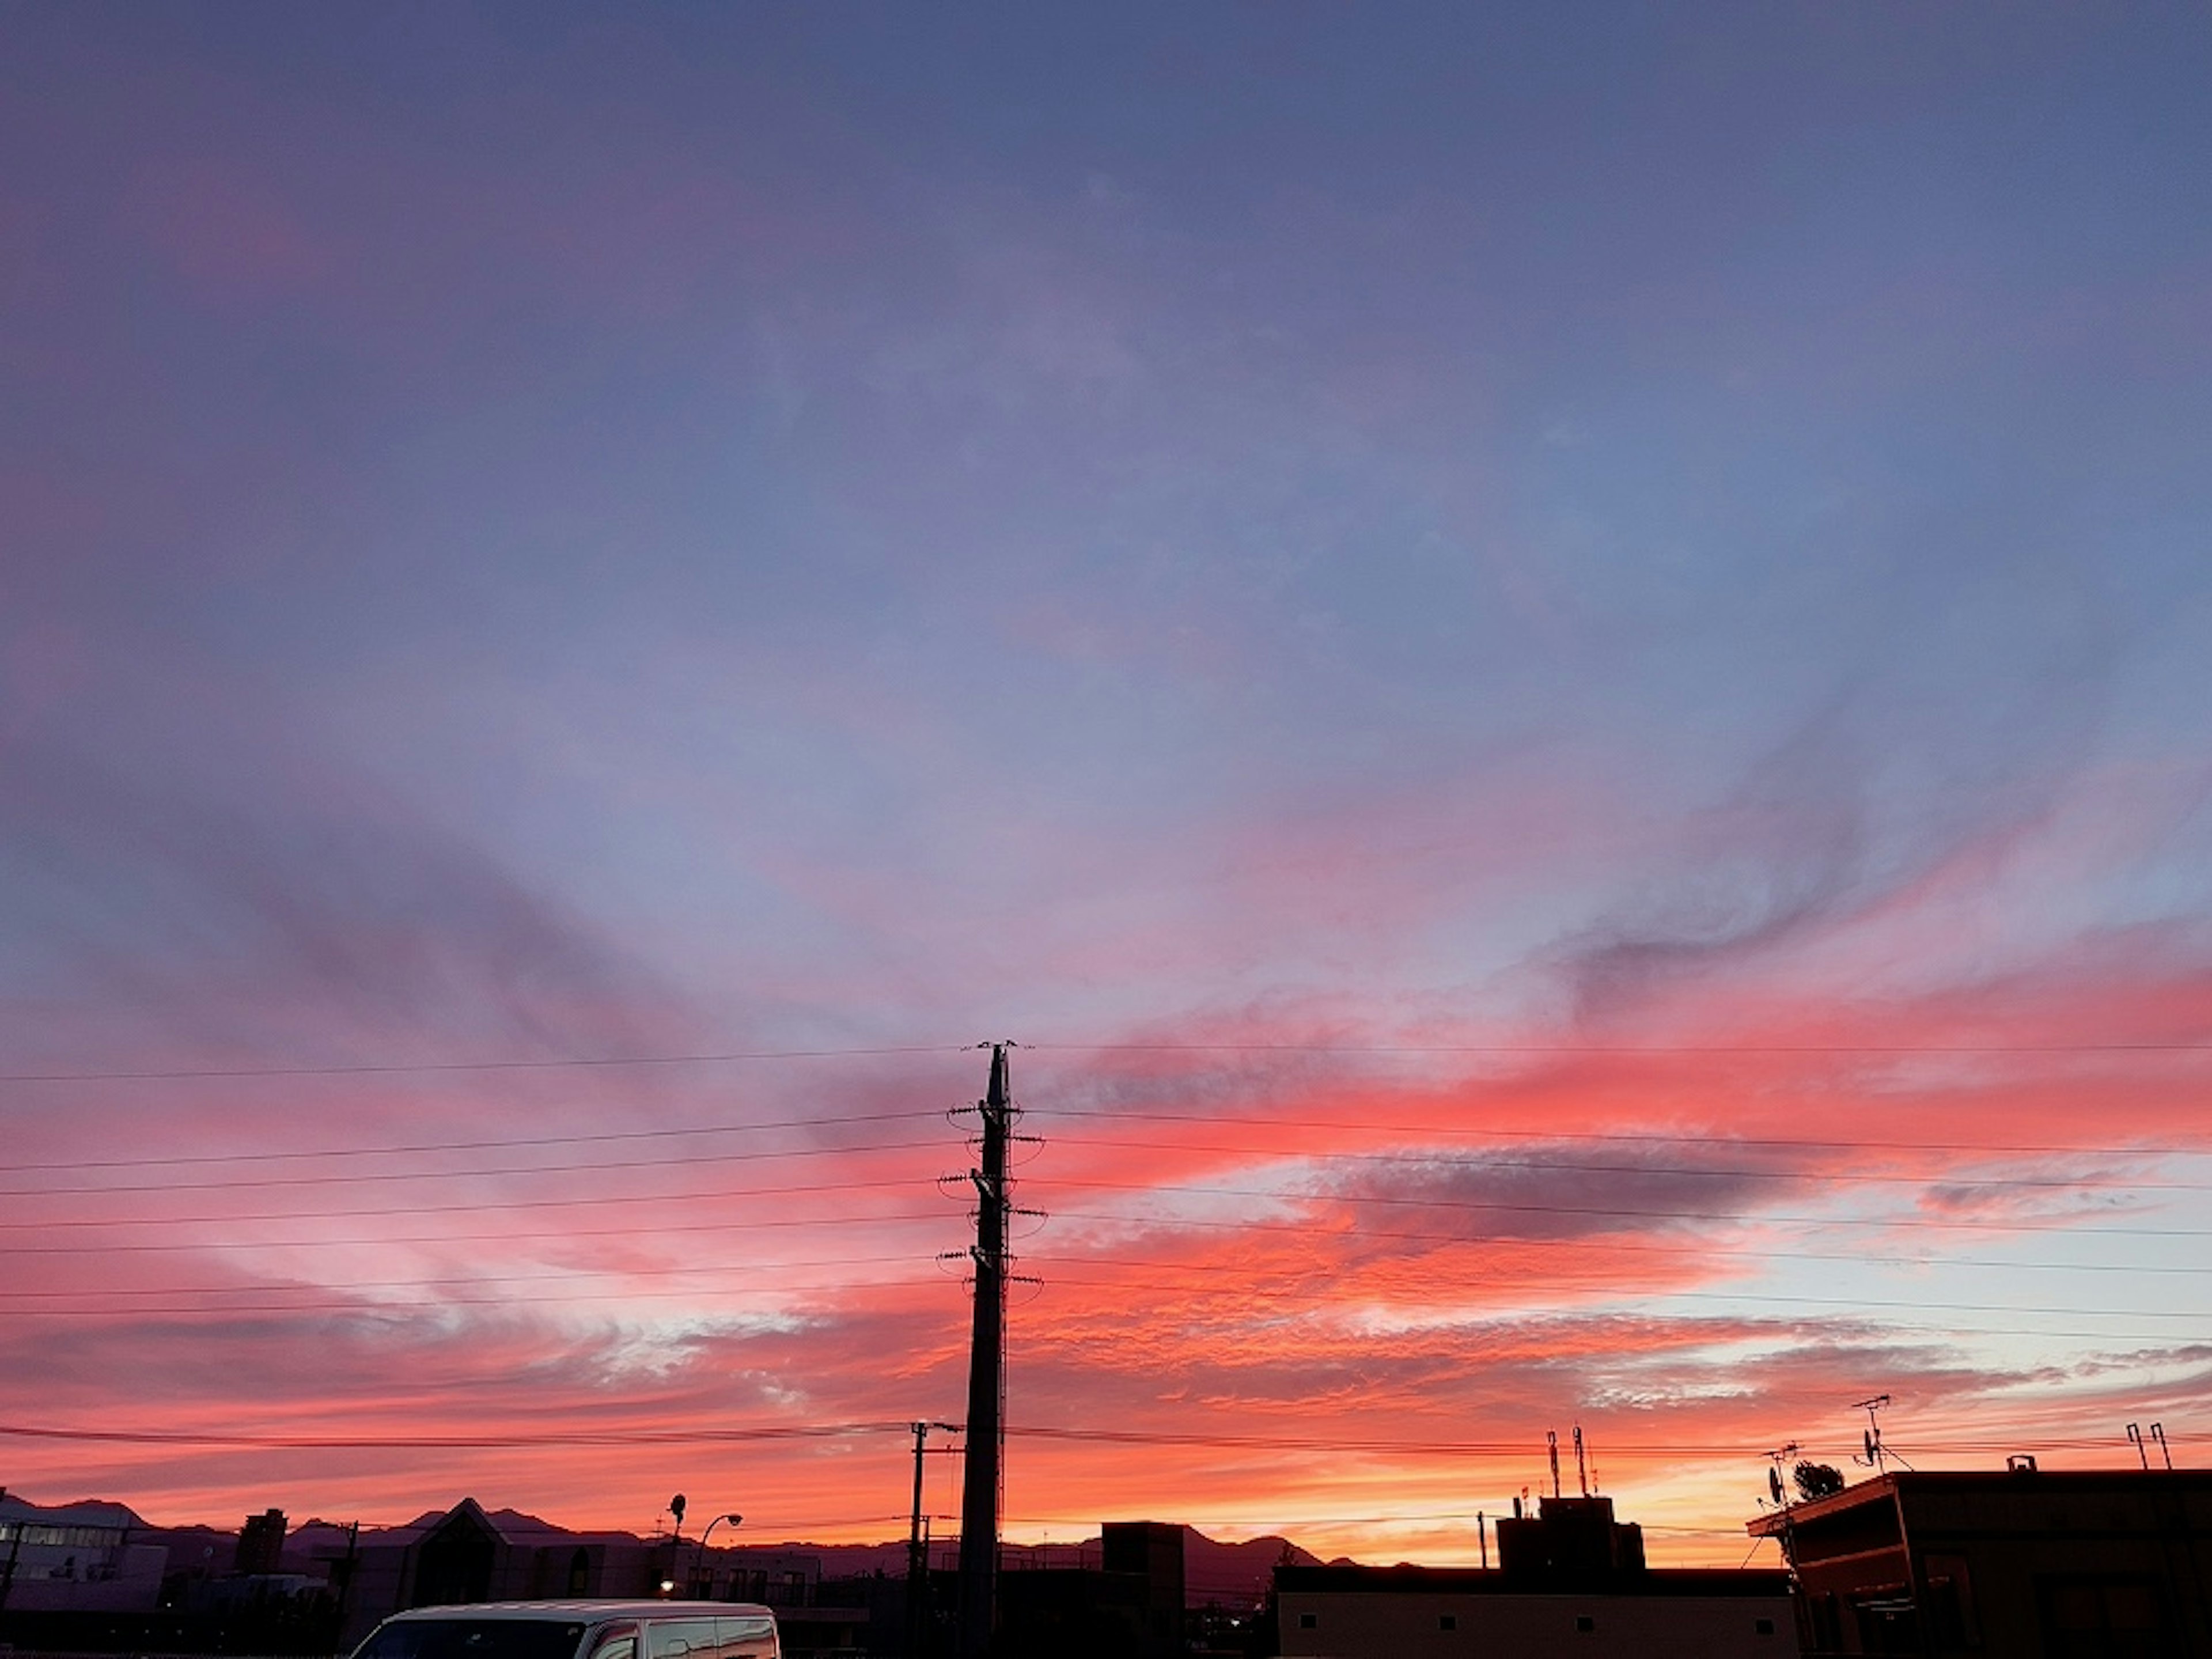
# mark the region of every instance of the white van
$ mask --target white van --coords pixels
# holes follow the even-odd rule
[[[757,1604],[669,1601],[550,1601],[428,1607],[398,1613],[385,1620],[355,1651],[352,1659],[781,1659],[780,1639],[771,1609]]]

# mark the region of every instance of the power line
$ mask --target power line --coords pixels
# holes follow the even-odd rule
[[[1943,1056],[2212,1052],[2212,1042],[2199,1041],[2163,1042],[2106,1042],[2056,1043],[1993,1042],[1949,1044],[1871,1043],[1833,1044],[1310,1044],[1263,1042],[1169,1043],[1093,1042],[1027,1042],[1029,1052],[1205,1053],[1272,1053],[1387,1056],[1405,1054],[1554,1057],[1600,1056]]]
[[[0,1074],[0,1083],[28,1085],[93,1082],[147,1082],[190,1080],[222,1080],[402,1074],[485,1073],[597,1068],[647,1067],[923,1054],[966,1054],[972,1044],[932,1044],[612,1056],[581,1056],[461,1061],[402,1061],[303,1066],[179,1068]]]
[[[1058,1176],[1052,1184],[1075,1189],[1249,1199],[1267,1202],[1411,1207],[1431,1210],[1597,1217],[1613,1221],[1679,1220],[1808,1227],[2003,1232],[2060,1231],[2070,1236],[2177,1238],[2212,1237],[2209,1230],[2079,1224],[2067,1218],[2019,1218],[2001,1222],[1923,1217],[1856,1218],[1620,1207],[1329,1193],[1295,1193],[1186,1183],[1141,1183]],[[600,1194],[532,1200],[504,1198],[489,1203],[385,1206],[135,1217],[61,1217],[34,1220],[0,1219],[0,1231],[40,1231],[60,1228],[206,1224],[224,1225],[249,1221],[345,1219],[393,1216],[490,1212],[656,1203],[674,1205],[741,1198],[775,1197],[907,1188],[927,1184],[921,1176],[643,1194]]]
[[[1251,1128],[1491,1140],[1559,1141],[1852,1152],[1911,1152],[2130,1158],[2212,1156],[2212,1144],[2086,1146],[2077,1144],[1926,1141],[1746,1136],[1700,1130],[1682,1132],[1530,1130],[1483,1125],[1394,1124],[1321,1119],[1251,1119],[1200,1114],[1062,1107],[1052,1114],[1057,1118],[1192,1124],[1214,1128]],[[0,1164],[0,1173],[12,1174],[362,1158],[592,1145],[830,1127],[844,1125],[936,1119],[941,1113],[928,1109],[781,1119],[755,1123],[695,1125],[572,1134],[512,1136],[459,1140],[209,1153],[157,1155],[127,1158],[57,1160]],[[1056,1137],[1060,1143],[1101,1146],[1152,1144]],[[1191,1147],[1179,1149],[1268,1154],[1273,1149]]]
[[[1985,1222],[1923,1217],[1872,1218],[1768,1215],[1748,1217],[1744,1213],[1616,1208],[1612,1206],[1544,1205],[1498,1201],[1325,1194],[1289,1194],[1258,1189],[1176,1184],[1173,1186],[1055,1177],[1050,1184],[1082,1189],[1247,1198],[1278,1203],[1298,1200],[1328,1204],[1390,1206],[1431,1209],[1602,1217],[1615,1220],[1686,1220],[1740,1223],[1754,1218],[1765,1224],[2013,1232],[2060,1229],[2072,1235],[2163,1237],[2212,1237],[2212,1230],[2172,1229],[2072,1225],[2061,1219]]]
[[[1449,1044],[1036,1042],[1024,1045],[1034,1053],[1273,1053],[1343,1056],[1450,1055],[1547,1058],[1597,1057],[1825,1056],[1963,1056],[2212,1053],[2212,1042],[2106,1041],[2058,1043],[1620,1044],[1525,1043]],[[390,1061],[316,1066],[146,1068],[0,1074],[0,1085],[216,1080],[665,1066],[928,1054],[967,1054],[975,1045],[963,1042],[622,1055],[496,1059],[460,1061]]]
[[[410,1433],[405,1436],[246,1434],[184,1431],[95,1430],[0,1424],[0,1436],[78,1443],[226,1447],[262,1449],[496,1449],[521,1448],[745,1443],[848,1437],[877,1433],[905,1433],[906,1423],[852,1422],[839,1424],[729,1429],[660,1429],[571,1430],[555,1432],[453,1435]]]
[[[228,1317],[244,1314],[265,1315],[331,1314],[373,1318],[386,1315],[474,1307],[495,1309],[611,1303],[625,1305],[640,1301],[703,1301],[703,1293],[695,1290],[623,1289],[536,1296],[506,1293],[487,1297],[448,1296],[428,1298],[388,1298],[173,1305],[74,1306],[9,1310],[19,1317],[58,1318]],[[918,1277],[869,1280],[837,1279],[822,1283],[779,1283],[732,1288],[756,1296],[917,1287],[936,1282],[930,1278]],[[910,1255],[895,1259],[911,1262]]]
[[[2192,1264],[2143,1264],[2027,1261],[1956,1257],[1908,1257],[1871,1255],[1863,1252],[1794,1251],[1765,1247],[1630,1241],[1606,1238],[1603,1250],[1711,1258],[1844,1262],[1871,1267],[1992,1268],[2001,1270],[2212,1275],[2212,1266]],[[1587,1254],[1595,1248],[1589,1237],[1506,1237],[1361,1228],[1357,1241],[1381,1240],[1568,1249]],[[1164,1230],[1200,1229],[1237,1232],[1280,1232],[1310,1240],[1316,1235],[1310,1224],[1174,1218],[1152,1219]],[[1128,1225],[1132,1218],[1112,1212],[1055,1208],[1054,1219],[1087,1219]]]
[[[608,1293],[586,1291],[578,1280],[738,1276],[750,1269],[713,1265],[578,1269],[550,1273],[459,1275],[435,1278],[283,1284],[263,1283],[30,1290],[0,1289],[0,1299],[56,1303],[88,1297],[222,1297],[291,1293],[321,1295],[542,1285],[557,1286],[568,1294],[550,1297],[499,1297],[489,1304],[588,1299]],[[1658,1304],[1692,1301],[1771,1306],[2018,1314],[2032,1316],[2208,1320],[2205,1310],[1957,1302],[1916,1298],[1836,1297],[1747,1291],[1701,1291],[1664,1288],[1638,1293]],[[784,1260],[774,1263],[776,1272],[914,1262],[911,1251],[891,1254]],[[1518,1289],[1607,1290],[1619,1281],[1603,1275],[1589,1274],[1576,1278],[1518,1279]],[[1070,1257],[1031,1255],[1028,1263],[1154,1269],[1162,1265],[1155,1261],[1092,1256]],[[1291,1300],[1320,1303],[1345,1299],[1342,1291],[1294,1292],[1273,1289],[1245,1289],[1237,1294],[1271,1305]],[[1183,1264],[1171,1268],[1176,1274],[1238,1274],[1258,1279],[1252,1270],[1224,1264]],[[1110,1289],[1126,1287],[1131,1280],[1054,1276],[1054,1283]],[[151,1310],[126,1304],[112,1308],[17,1309],[23,1312],[132,1313]],[[1517,1307],[1473,1310],[1465,1322],[1521,1316],[1528,1310]],[[416,1305],[485,1305],[484,1299],[437,1297]],[[703,1296],[705,1291],[637,1292],[625,1288],[620,1295]],[[230,1311],[234,1304],[191,1311]],[[927,1282],[917,1280],[866,1281],[872,1285]],[[1316,1268],[1295,1276],[1310,1279],[1327,1269]],[[299,1311],[302,1304],[282,1304],[279,1310]],[[775,1289],[804,1288],[780,1280]],[[398,1305],[380,1300],[371,1306]]]
[[[245,1221],[357,1218],[391,1216],[497,1212],[518,1210],[717,1201],[730,1199],[791,1196],[933,1185],[933,1178],[909,1176],[902,1178],[708,1190],[701,1192],[650,1194],[602,1194],[538,1200],[502,1199],[492,1203],[380,1206],[190,1215],[117,1218],[61,1217],[41,1220],[0,1220],[0,1231],[147,1225],[221,1224]]]
[[[732,1221],[599,1229],[534,1230],[490,1233],[368,1235],[336,1237],[249,1241],[254,1250],[520,1243],[605,1237],[623,1238],[805,1228],[904,1225],[942,1220],[946,1212],[940,1207],[874,1216],[755,1218]],[[2199,1277],[2212,1275],[2212,1266],[2172,1263],[2063,1262],[1976,1258],[1872,1256],[1860,1252],[1795,1251],[1757,1246],[1699,1245],[1607,1240],[1604,1250],[1709,1260],[1834,1261],[1872,1267],[1993,1269],[2010,1273],[2085,1273]],[[219,1241],[0,1245],[0,1255],[201,1255],[227,1247]],[[1585,1237],[1534,1237],[1502,1240],[1468,1234],[1362,1229],[1356,1242],[1385,1241],[1571,1250],[1587,1255],[1592,1247]],[[1173,1227],[1284,1233],[1311,1240],[1313,1229],[1295,1224],[1179,1219]],[[1105,1212],[1059,1210],[1054,1218],[1124,1221]],[[646,1273],[695,1269],[634,1268],[577,1271]],[[1114,1258],[1070,1256],[1042,1259],[1096,1263]],[[1197,1264],[1182,1264],[1179,1270],[1199,1271]]]
[[[1375,1163],[1476,1172],[1497,1170],[1651,1175],[1690,1178],[1764,1179],[1797,1182],[1988,1188],[2080,1188],[2196,1192],[2212,1191],[2212,1183],[2142,1181],[2081,1176],[2053,1177],[1894,1175],[1820,1170],[1778,1170],[1736,1166],[1593,1163],[1570,1160],[1451,1157],[1434,1153],[1321,1152],[1194,1143],[1054,1136],[1052,1144],[1103,1149],[1206,1153],[1281,1158],[1304,1163]]]
[[[2013,1313],[2051,1316],[2136,1317],[2212,1321],[2212,1311],[2196,1310],[2090,1308],[1862,1297],[1834,1297],[1761,1292],[1699,1291],[1661,1288],[1633,1292],[1655,1303],[1685,1300],[1830,1308]],[[1579,1279],[1517,1278],[1514,1288],[1555,1285],[1570,1289],[1605,1288],[1619,1281],[1606,1275],[1593,1273]],[[1065,1257],[1031,1255],[1024,1259],[1033,1265],[1059,1263],[1087,1266],[1158,1267],[1158,1262],[1121,1262],[1109,1258]],[[1236,1273],[1258,1278],[1251,1269],[1221,1264],[1184,1264],[1172,1267],[1174,1273]],[[1117,1279],[1066,1278],[1054,1274],[1052,1283],[1111,1288],[1126,1282]],[[1328,1293],[1310,1293],[1310,1299],[1322,1301],[1348,1299],[1340,1288]],[[1281,1291],[1243,1291],[1269,1302],[1287,1299]],[[1337,1277],[1337,1269],[1317,1267],[1301,1276],[1310,1278],[1323,1273]]]
[[[1249,1119],[1198,1114],[1074,1109],[1055,1109],[1055,1118],[1192,1124],[1215,1128],[1252,1128],[1462,1139],[1608,1143],[1848,1152],[1920,1152],[1980,1155],[2069,1156],[2110,1158],[2212,1157],[2212,1144],[2106,1146],[2051,1143],[1954,1142],[1747,1136],[1698,1132],[1526,1130],[1480,1125],[1393,1124],[1318,1119]],[[114,1159],[68,1159],[0,1164],[0,1175],[385,1157],[591,1145],[825,1128],[856,1124],[934,1120],[942,1113],[926,1109],[780,1119],[754,1123],[691,1125],[635,1130],[284,1150],[159,1155]],[[1173,1149],[1276,1155],[1274,1149],[1206,1146],[1170,1142]],[[1097,1140],[1061,1136],[1056,1143],[1105,1146],[1158,1145],[1113,1139]],[[1346,1154],[1293,1152],[1298,1157],[1413,1157],[1416,1154]],[[1638,1171],[1668,1166],[1632,1165]]]
[[[406,1245],[448,1245],[684,1236],[768,1230],[897,1225],[942,1221],[949,1212],[939,1206],[871,1215],[773,1217],[709,1222],[489,1232],[374,1234],[282,1239],[175,1241],[0,1245],[0,1256],[203,1254],[224,1248],[292,1250]],[[1859,1251],[1809,1251],[1754,1246],[1606,1239],[1603,1250],[1697,1259],[1842,1262],[1875,1267],[1992,1269],[2010,1272],[2067,1272],[2212,1277],[2212,1264],[2070,1262],[1957,1257],[1873,1255]],[[1361,1228],[1356,1242],[1384,1241],[1571,1250],[1586,1255],[1594,1248],[1587,1237],[1498,1237],[1468,1233]],[[1301,1224],[1173,1218],[1151,1220],[1163,1230],[1283,1233],[1312,1240],[1314,1228]],[[1059,1208],[1052,1212],[1054,1220],[1091,1220],[1128,1226],[1133,1218],[1109,1212]],[[98,1224],[118,1226],[168,1224],[118,1219]]]
[[[88,1197],[157,1192],[210,1191],[421,1182],[550,1174],[600,1173],[613,1170],[683,1167],[926,1150],[944,1150],[943,1139],[827,1148],[805,1147],[553,1164],[483,1166],[446,1170],[328,1173],[64,1188],[0,1188],[0,1197]]]
[[[708,1296],[698,1290],[649,1290],[625,1287],[599,1291],[573,1290],[550,1295],[445,1296],[413,1298],[384,1297],[316,1301],[220,1302],[184,1305],[52,1306],[11,1310],[19,1317],[85,1319],[233,1317],[240,1316],[343,1315],[367,1320],[395,1314],[476,1307],[497,1309],[680,1300],[698,1303]],[[2168,1346],[2191,1340],[2191,1334],[1953,1325],[1871,1318],[1856,1322],[1884,1334],[1905,1333],[1945,1337],[2025,1337]],[[1522,1309],[1480,1313],[1451,1322],[1462,1328],[1553,1325],[1565,1320],[1694,1326],[1698,1322],[1656,1313],[1638,1316],[1582,1310]],[[731,1291],[765,1294],[847,1292],[858,1290],[915,1289],[933,1283],[927,1276],[800,1284],[781,1279],[773,1285],[733,1286]],[[1336,1298],[1328,1292],[1238,1291],[1240,1308],[1322,1304]],[[1103,1289],[1177,1294],[1189,1291],[1188,1285],[1138,1280],[1059,1278],[1054,1283]],[[2100,1310],[1997,1307],[1990,1310],[2058,1316],[2105,1316]],[[1737,1323],[1779,1333],[1794,1330],[1799,1321],[1745,1317]],[[1911,1303],[1867,1303],[1869,1307],[1913,1307]],[[268,1293],[268,1287],[240,1286],[240,1293]],[[2198,1315],[2152,1313],[2148,1317],[2205,1317]],[[305,1286],[301,1289],[327,1293],[325,1286]],[[903,1255],[885,1260],[911,1261]]]
[[[714,1444],[849,1438],[880,1434],[904,1437],[908,1423],[866,1421],[727,1428],[623,1427],[467,1434],[315,1434],[123,1429],[0,1424],[0,1437],[77,1443],[275,1449],[362,1449],[401,1450],[556,1449],[590,1446]],[[1534,1455],[1528,1439],[1478,1440],[1247,1434],[1008,1424],[1008,1437],[1071,1443],[1175,1449],[1362,1453],[1386,1455],[1528,1458]],[[1913,1443],[1933,1454],[1966,1455],[2021,1450],[2099,1450],[2109,1449],[2115,1437],[2063,1437],[2030,1430],[1992,1438],[1920,1437]],[[1765,1459],[1769,1443],[1607,1440],[1604,1443],[1611,1457]],[[1068,1517],[1028,1517],[1048,1522]]]
[[[1438,1152],[1365,1152],[1059,1135],[1053,1144],[1096,1149],[1275,1158],[1308,1164],[1384,1164],[1478,1173],[1499,1170],[1948,1188],[2212,1192],[2212,1183],[2094,1176],[1985,1176],[1896,1174],[1717,1165],[1455,1156]],[[0,1197],[88,1197],[157,1192],[237,1190],[531,1176],[860,1156],[939,1148],[943,1142],[932,1139],[549,1164],[477,1165],[449,1170],[350,1171],[63,1187],[0,1188]],[[392,1156],[414,1152],[550,1146],[743,1132],[763,1126],[734,1126],[720,1130],[654,1130],[583,1136],[429,1145],[419,1147],[350,1149],[344,1156]],[[273,1152],[118,1160],[93,1164],[49,1163],[7,1166],[8,1171],[71,1173],[81,1169],[137,1169],[339,1156],[334,1152]],[[940,1116],[928,1112],[871,1115],[876,1120]],[[807,1120],[793,1120],[777,1127],[817,1127]]]
[[[1217,1127],[1333,1131],[1371,1137],[1383,1135],[1462,1137],[1545,1141],[1585,1141],[1667,1145],[1690,1143],[1738,1147],[1765,1147],[1852,1152],[1930,1152],[1974,1154],[2067,1155],[2116,1158],[2212,1156],[2212,1140],[2191,1146],[2089,1146],[2052,1143],[1948,1142],[1745,1136],[1699,1130],[1669,1133],[1649,1131],[1585,1131],[1512,1129],[1484,1125],[1395,1124],[1297,1118],[1256,1119],[1146,1110],[1054,1108],[1050,1117],[1200,1124]]]
[[[1388,1525],[1407,1522],[1463,1523],[1471,1529],[1478,1515],[1477,1506],[1443,1511],[1418,1510],[1376,1515],[1338,1515],[1273,1517],[1261,1523],[1245,1517],[1185,1519],[1180,1523],[1210,1535],[1210,1528],[1240,1532],[1255,1525],[1265,1525],[1271,1532],[1288,1528],[1318,1531],[1332,1526]],[[1745,1534],[1740,1528],[1718,1528],[1657,1525],[1640,1523],[1641,1532],[1672,1536],[1720,1537],[1741,1543]],[[1249,1580],[1228,1565],[1215,1570],[1203,1587],[1188,1580],[1194,1588],[1237,1589],[1263,1583],[1273,1563],[1256,1566],[1255,1578]],[[1097,1526],[1094,1517],[1065,1515],[1008,1516],[1009,1523],[1023,1526]],[[1016,1545],[1010,1547],[1039,1551],[1090,1549],[1097,1540],[1088,1539],[1074,1541]]]
[[[1508,1440],[1431,1440],[1087,1428],[1037,1425],[1009,1425],[1006,1432],[1018,1437],[1076,1443],[1231,1450],[1299,1451],[1522,1458],[1540,1457],[1542,1449],[1524,1437]],[[2116,1437],[2063,1437],[2030,1431],[1993,1438],[1917,1438],[1912,1443],[1932,1453],[1970,1455],[2024,1449],[2092,1450],[2109,1449]],[[1610,1456],[1666,1458],[1675,1455],[1765,1460],[1771,1442],[1617,1441],[1608,1437],[1602,1443]]]
[[[2192,1332],[2150,1332],[1953,1325],[1871,1318],[1856,1322],[1882,1334],[1903,1333],[1944,1338],[2012,1337],[2160,1346],[2195,1346],[2199,1340]],[[1603,1322],[1696,1326],[1696,1320],[1676,1320],[1657,1313],[1643,1316],[1565,1309],[1555,1310],[1507,1310],[1452,1321],[1461,1328],[1495,1328],[1523,1324],[1557,1324],[1570,1319],[1584,1325]],[[1087,1287],[1165,1293],[1186,1292],[1188,1285],[1137,1280],[1085,1280],[1056,1279],[1054,1285],[1079,1284]],[[1323,1304],[1334,1298],[1318,1292],[1272,1294],[1243,1292],[1241,1305],[1248,1308],[1285,1304],[1306,1305]],[[1782,1319],[1757,1319],[1747,1316],[1736,1322],[1755,1329],[1776,1332],[1793,1331],[1801,1322]],[[2097,1310],[2050,1310],[2054,1318],[2075,1311],[2094,1316]],[[2208,1323],[2207,1336],[2212,1336],[2212,1322]]]
[[[696,1126],[562,1135],[507,1137],[460,1141],[428,1142],[297,1150],[169,1155],[106,1160],[63,1160],[0,1165],[0,1173],[11,1174],[87,1170],[172,1167],[319,1158],[396,1156],[459,1152],[605,1144],[631,1141],[829,1127],[851,1124],[942,1118],[941,1111],[928,1109],[794,1118],[753,1123]]]
[[[270,1281],[247,1284],[35,1290],[0,1289],[0,1298],[56,1300],[88,1295],[119,1296],[268,1294],[283,1291],[323,1293],[397,1290],[429,1290],[449,1286],[479,1287],[507,1284],[569,1285],[580,1279],[621,1279],[716,1275],[732,1276],[755,1269],[717,1263],[687,1267],[667,1266],[610,1268],[579,1268],[551,1273],[464,1275],[412,1279],[361,1280],[285,1284]],[[773,1264],[776,1270],[914,1262],[912,1251],[897,1254],[778,1261]]]
[[[933,1209],[870,1216],[842,1214],[829,1218],[813,1215],[595,1229],[562,1229],[477,1233],[399,1234],[273,1240],[257,1239],[230,1246],[220,1241],[169,1241],[124,1243],[75,1243],[54,1245],[0,1244],[0,1255],[52,1255],[74,1257],[110,1254],[202,1254],[225,1248],[248,1248],[258,1250],[349,1248],[399,1245],[525,1242],[592,1238],[625,1238],[802,1227],[839,1228],[944,1220],[948,1212],[941,1204]],[[96,1224],[113,1226],[167,1225],[169,1222],[118,1220]]]

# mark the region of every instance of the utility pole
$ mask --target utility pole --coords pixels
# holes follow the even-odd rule
[[[0,1610],[4,1610],[15,1574],[27,1520],[19,1519],[14,1526],[11,1545],[4,1567],[0,1567]]]
[[[1010,1200],[1006,1158],[1011,1125],[1018,1114],[1011,1099],[1006,1043],[994,1047],[987,1098],[978,1105],[982,1117],[981,1169],[969,1171],[978,1195],[977,1241],[973,1252],[975,1290],[960,1547],[960,1659],[981,1659],[989,1646],[994,1626],[1003,1442],[1004,1355]]]
[[[356,1519],[349,1524],[346,1555],[342,1563],[335,1564],[340,1570],[334,1620],[336,1641],[343,1642],[346,1634],[346,1618],[357,1560],[360,1522]]]
[[[22,1545],[24,1533],[28,1522],[27,1510],[26,1515],[16,1521],[12,1527],[10,1547],[4,1566],[0,1566],[0,1612],[4,1612],[15,1574]],[[0,1485],[0,1499],[6,1498],[7,1488]]]
[[[913,1495],[908,1565],[908,1659],[918,1659],[927,1643],[929,1577],[923,1512],[924,1459],[927,1434],[933,1427],[957,1433],[958,1425],[941,1422],[915,1421],[909,1425],[915,1438]]]

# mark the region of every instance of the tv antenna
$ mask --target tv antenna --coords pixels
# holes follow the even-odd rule
[[[1801,1449],[1797,1442],[1790,1442],[1770,1452],[1771,1465],[1768,1474],[1768,1489],[1779,1509],[1783,1531],[1780,1541],[1785,1562],[1794,1578],[1796,1570],[1794,1528],[1791,1505],[1787,1498],[1781,1473],[1790,1460],[1797,1455]]]
[[[1853,1460],[1859,1464],[1886,1474],[1887,1461],[1893,1459],[1910,1473],[1911,1466],[1902,1456],[1887,1448],[1882,1441],[1878,1413],[1892,1404],[1890,1395],[1884,1393],[1854,1404],[1851,1409],[1866,1411],[1869,1424],[1863,1437],[1863,1455]]]
[[[1790,1504],[1782,1474],[1790,1460],[1802,1449],[1797,1443],[1790,1442],[1768,1453],[1771,1466],[1767,1473],[1768,1489],[1772,1500],[1778,1506],[1787,1508]]]

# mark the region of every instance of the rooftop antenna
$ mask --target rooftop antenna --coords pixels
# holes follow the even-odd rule
[[[1547,1431],[1547,1436],[1550,1470],[1555,1500],[1561,1497],[1560,1468],[1558,1443],[1558,1437],[1555,1431]]]
[[[2147,1472],[2150,1468],[2143,1435],[2138,1424],[2131,1421],[2124,1426],[2127,1438],[2138,1452],[2142,1468]]]
[[[1881,1437],[1878,1412],[1892,1404],[1890,1395],[1884,1393],[1854,1404],[1852,1410],[1863,1410],[1868,1413],[1869,1425],[1863,1437],[1863,1455],[1853,1460],[1864,1467],[1875,1468],[1878,1474],[1886,1472],[1887,1461],[1893,1459],[1909,1472],[1911,1467],[1904,1458],[1886,1447]]]
[[[2174,1466],[2161,1422],[2154,1422],[2149,1426],[2148,1434],[2160,1445],[2166,1470],[2172,1471]]]
[[[1790,1459],[1796,1456],[1801,1449],[1798,1443],[1790,1442],[1768,1453],[1771,1466],[1768,1472],[1768,1487],[1774,1502],[1787,1508],[1788,1503],[1783,1474]]]
[[[1591,1492],[1585,1455],[1584,1438],[1581,1425],[1577,1423],[1573,1426],[1572,1434],[1574,1449],[1582,1497],[1587,1499]]]

